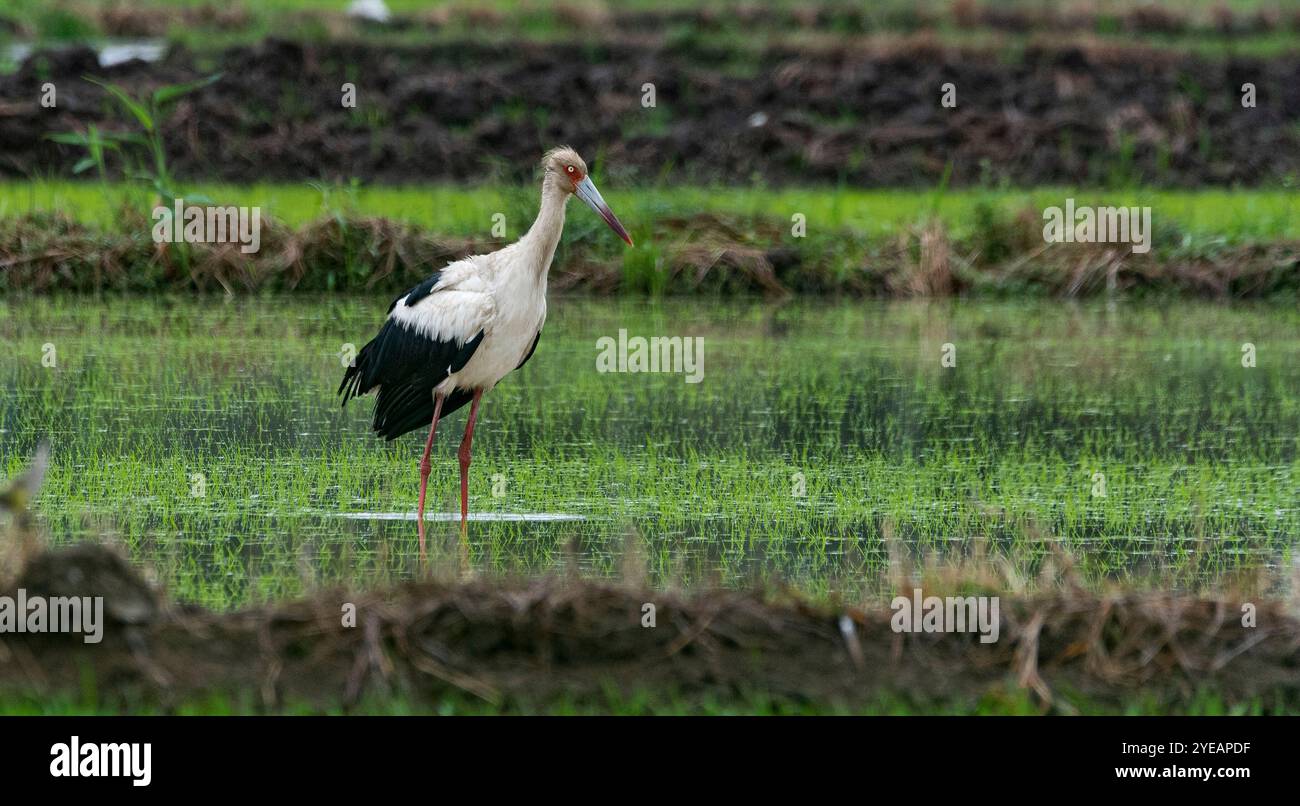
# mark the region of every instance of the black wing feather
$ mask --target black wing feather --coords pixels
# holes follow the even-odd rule
[[[376,337],[359,351],[354,362],[346,370],[338,391],[343,397],[343,406],[352,398],[379,389],[372,430],[390,440],[431,422],[434,408],[433,389],[450,375],[466,365],[484,338],[483,330],[462,345],[450,340],[438,341],[388,318]],[[451,414],[472,399],[472,392],[456,389],[444,400],[441,415]],[[435,275],[406,293],[407,305],[429,295],[439,275]]]
[[[540,328],[533,342],[528,351],[524,356],[515,369],[517,370],[527,363],[534,353],[540,340],[541,331]]]

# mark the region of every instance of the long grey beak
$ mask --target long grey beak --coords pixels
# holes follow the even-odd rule
[[[622,238],[629,246],[633,246],[633,241],[621,223],[606,203],[598,190],[589,177],[584,177],[576,186],[575,191],[576,195],[602,217],[612,230]]]

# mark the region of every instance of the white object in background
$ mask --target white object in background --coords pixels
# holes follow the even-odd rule
[[[354,0],[349,6],[346,13],[351,17],[379,23],[387,23],[391,18],[391,13],[383,0]]]

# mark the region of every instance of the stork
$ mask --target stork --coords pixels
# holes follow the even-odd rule
[[[534,355],[545,320],[547,275],[563,229],[566,203],[574,194],[593,209],[630,247],[633,241],[590,179],[586,164],[572,148],[562,147],[550,150],[542,160],[543,177],[540,211],[530,229],[515,243],[494,252],[474,256],[449,264],[395,300],[377,336],[362,348],[346,371],[339,389],[343,402],[378,389],[372,429],[390,441],[430,422],[421,463],[417,516],[421,556],[425,550],[424,512],[432,446],[440,419],[470,402],[470,409],[459,453],[460,476],[461,534],[466,533],[468,513],[468,474],[474,430],[481,397],[510,372],[521,367]]]

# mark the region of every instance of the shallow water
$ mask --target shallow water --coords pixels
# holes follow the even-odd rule
[[[1300,316],[1294,308],[1251,306],[943,302],[767,305],[759,302],[618,302],[557,298],[534,359],[486,397],[475,439],[468,555],[480,572],[534,574],[566,569],[599,576],[647,576],[653,583],[746,585],[775,578],[815,592],[864,593],[878,589],[893,560],[942,558],[1034,576],[1057,544],[1075,557],[1089,584],[1136,579],[1178,587],[1218,586],[1260,571],[1274,581],[1287,577],[1300,525]],[[0,474],[15,473],[42,434],[53,443],[53,467],[37,509],[54,542],[102,538],[122,543],[180,596],[220,607],[288,595],[326,583],[371,584],[421,574],[413,520],[423,433],[387,444],[368,435],[369,399],[340,410],[334,396],[348,351],[374,335],[389,299],[14,300],[0,305],[0,373]],[[457,462],[463,410],[440,427],[430,485],[431,568],[455,568],[459,559]],[[618,342],[620,329],[634,336],[703,338],[700,374],[600,372],[601,338]]]
[[[558,513],[470,512],[464,519],[468,522],[501,522],[546,523],[587,520],[583,516]],[[399,512],[377,513],[362,512],[364,513],[342,513],[335,516],[355,520],[371,520],[378,521],[401,520],[414,522],[420,519],[417,512]],[[459,523],[462,519],[461,512],[432,512],[426,511],[424,517],[425,522],[452,522]]]

